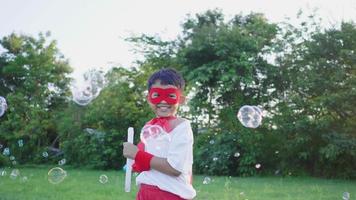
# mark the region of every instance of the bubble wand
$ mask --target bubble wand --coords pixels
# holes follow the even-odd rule
[[[133,160],[128,158],[127,157],[126,166],[125,185],[125,192],[130,192],[131,186],[131,182],[132,166]],[[133,127],[129,127],[128,129],[128,133],[127,142],[132,143],[133,143],[134,131]]]

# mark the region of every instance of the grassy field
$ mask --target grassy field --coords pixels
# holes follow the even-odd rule
[[[103,171],[71,169],[67,167],[63,167],[67,172],[67,176],[60,184],[51,184],[47,179],[47,174],[51,167],[50,166],[31,168],[33,167],[19,168],[20,174],[16,179],[10,178],[11,169],[6,169],[8,175],[4,176],[0,176],[0,200],[103,200],[116,200],[135,199],[135,195],[137,191],[136,186],[132,185],[132,191],[129,193],[124,192],[124,171]],[[279,199],[284,200],[337,200],[342,198],[344,192],[350,193],[350,200],[355,199],[356,191],[356,181],[335,180],[331,180],[303,177],[255,177],[249,178],[231,177],[210,177],[211,182],[203,185],[203,181],[206,176],[194,176],[194,186],[197,191],[197,195],[196,200],[273,200]],[[103,184],[99,182],[99,176],[105,174],[109,179],[107,183]]]

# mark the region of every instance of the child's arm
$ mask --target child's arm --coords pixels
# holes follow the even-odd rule
[[[166,158],[162,158],[154,156],[151,161],[150,164],[151,168],[155,169],[155,170],[159,171],[168,175],[174,176],[178,176],[182,173],[172,167],[168,162]]]
[[[162,158],[158,157],[152,155],[152,157],[150,160],[149,167],[168,175],[174,176],[178,176],[182,173],[172,167],[168,162],[166,158]],[[135,159],[137,154],[139,151],[136,145],[134,145],[131,143],[126,142],[122,145],[124,145],[123,153],[124,157],[132,159]],[[149,153],[140,151],[140,156],[146,157],[144,156],[149,154]]]

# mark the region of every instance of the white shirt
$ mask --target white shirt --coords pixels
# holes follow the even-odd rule
[[[196,192],[190,183],[192,173],[193,155],[193,134],[189,120],[185,120],[175,127],[170,133],[166,133],[160,126],[154,125],[145,125],[141,132],[141,139],[145,144],[145,151],[152,154],[157,157],[166,158],[169,164],[175,169],[182,173],[178,176],[171,176],[152,169],[140,173],[136,180],[136,184],[138,185],[142,183],[156,186],[162,190],[170,192],[179,196],[185,199],[191,199],[196,196]]]

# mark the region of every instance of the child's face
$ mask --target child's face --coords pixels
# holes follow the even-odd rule
[[[176,95],[180,93],[175,93],[174,90],[168,90],[168,99],[166,100],[163,99],[156,102],[158,104],[155,104],[149,100],[151,97],[151,100],[157,100],[156,98],[160,99],[160,95],[158,90],[158,92],[149,92],[148,101],[150,106],[158,118],[159,117],[164,117],[173,116],[175,115],[180,104],[184,102],[184,96],[181,95],[179,96]],[[172,89],[178,89],[176,86],[172,85],[161,85],[160,81],[158,80],[152,85],[151,89]]]

